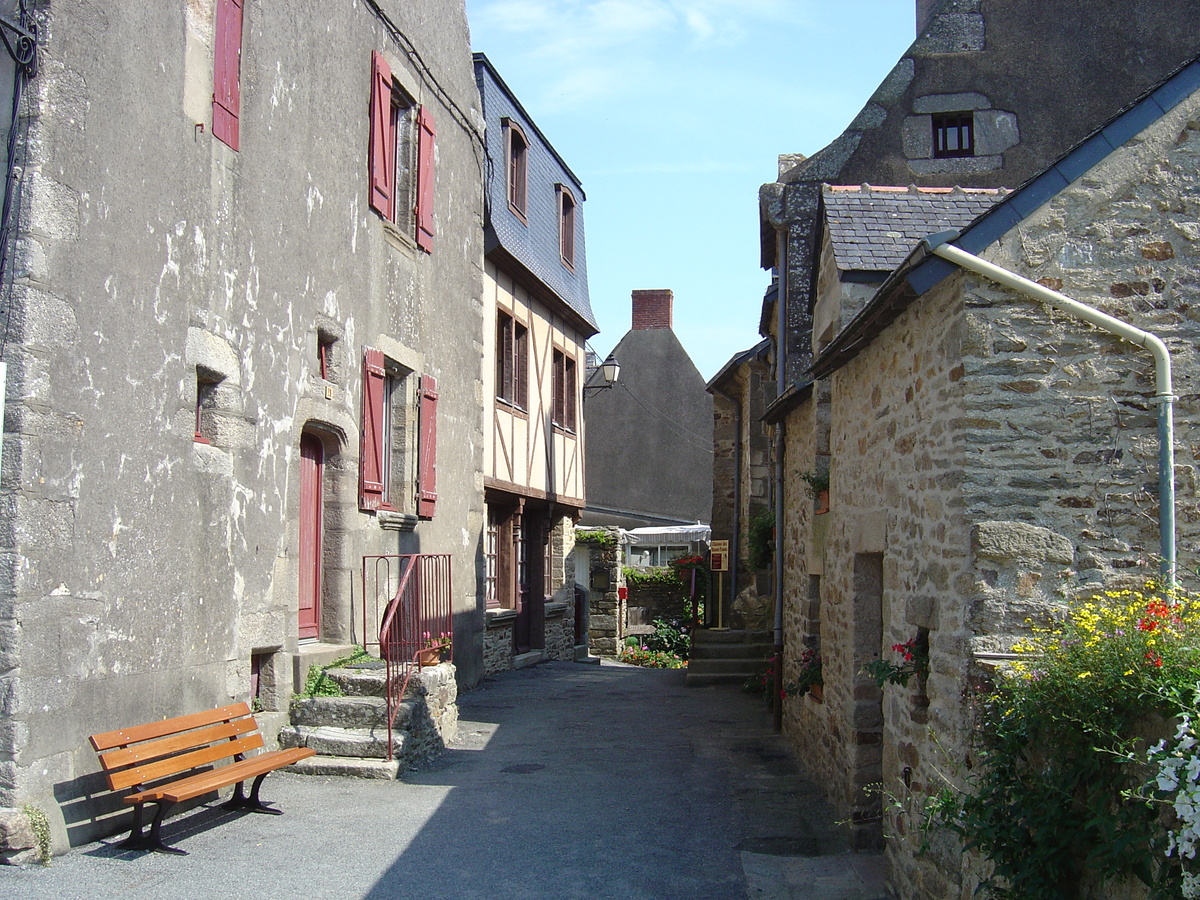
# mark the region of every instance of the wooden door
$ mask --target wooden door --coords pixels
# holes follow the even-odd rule
[[[324,450],[321,440],[314,435],[306,433],[301,436],[301,448],[299,547],[299,635],[301,639],[319,637],[320,605],[322,582],[323,484]]]

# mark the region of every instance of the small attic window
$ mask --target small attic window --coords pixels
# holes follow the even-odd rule
[[[933,158],[961,158],[974,156],[973,111],[938,113],[932,115]]]

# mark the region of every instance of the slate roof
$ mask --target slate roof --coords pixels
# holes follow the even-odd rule
[[[838,268],[843,271],[890,271],[901,265],[916,243],[931,233],[964,228],[1005,196],[1005,191],[994,189],[892,187],[865,185],[858,186],[822,186],[822,197],[826,224]]]
[[[599,331],[589,298],[584,229],[584,194],[582,185],[530,117],[484,54],[475,52],[473,59],[477,86],[480,92],[486,126],[485,139],[487,149],[485,253],[509,269],[515,266],[525,271],[512,273],[540,286],[542,295],[559,299],[586,325],[585,336]],[[530,143],[527,158],[528,209],[525,221],[519,218],[508,206],[503,121],[504,117],[519,123]],[[573,269],[564,265],[560,259],[556,183],[567,186],[575,198],[575,261]]]

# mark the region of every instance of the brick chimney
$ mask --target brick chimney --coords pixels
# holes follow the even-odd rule
[[[632,290],[632,330],[643,330],[663,328],[671,328],[673,324],[673,291],[669,290]]]

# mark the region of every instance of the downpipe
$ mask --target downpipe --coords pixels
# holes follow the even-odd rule
[[[1152,401],[1157,407],[1160,550],[1160,571],[1163,587],[1168,593],[1176,588],[1176,539],[1173,405],[1176,398],[1173,392],[1171,358],[1165,343],[1156,336],[1022,276],[987,261],[948,242],[958,238],[957,232],[945,232],[925,238],[922,243],[928,251],[954,264],[1035,299],[1041,300],[1073,316],[1148,350],[1154,359],[1156,392]]]

